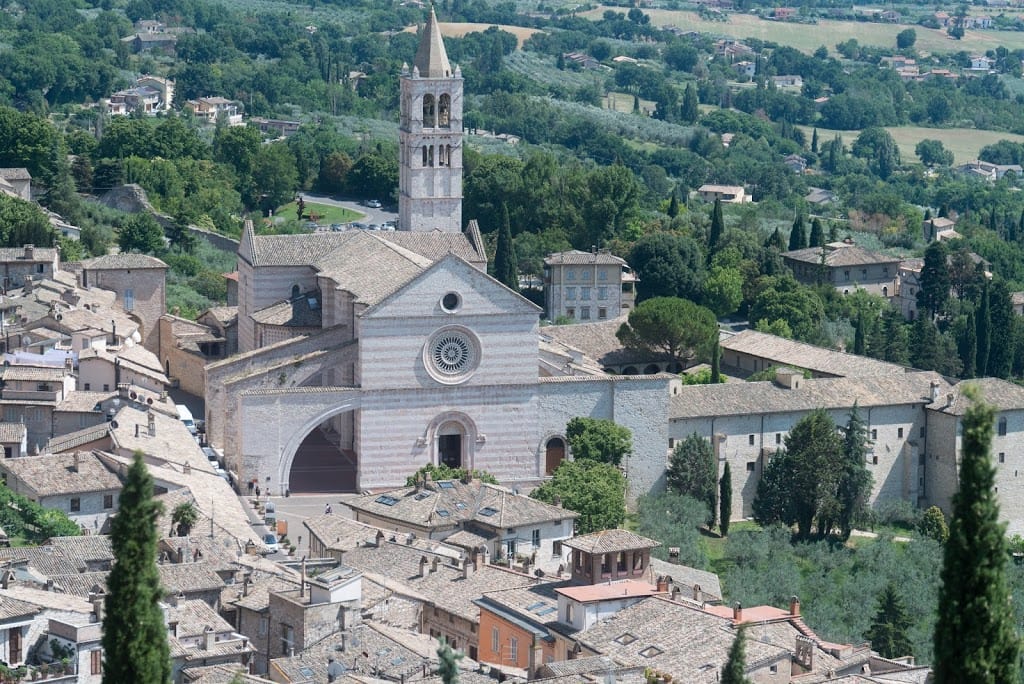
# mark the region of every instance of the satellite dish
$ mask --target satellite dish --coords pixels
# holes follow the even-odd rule
[[[63,318],[62,314],[58,313],[53,317],[58,321],[61,321]]]
[[[117,429],[119,426],[117,421],[113,419],[110,423],[111,429]]]
[[[146,401],[148,405],[152,405],[154,402],[154,401],[151,397],[146,399]]]
[[[137,399],[138,398],[138,394],[134,391],[131,391],[129,395],[129,397],[133,400]]]
[[[545,573],[543,569],[539,568],[537,568],[534,572],[534,573],[536,577],[541,578],[545,576]]]

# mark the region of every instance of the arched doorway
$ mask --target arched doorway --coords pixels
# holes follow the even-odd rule
[[[560,437],[553,437],[547,441],[545,449],[545,475],[549,476],[553,475],[558,466],[565,460],[566,450],[564,440]]]
[[[312,429],[304,438],[294,454],[288,477],[289,489],[292,493],[358,492],[358,458],[354,449],[353,430],[354,412],[350,411],[328,418]]]
[[[454,468],[463,468],[465,432],[462,425],[454,421],[450,421],[441,425],[437,430],[436,435],[437,443],[436,448],[438,465],[444,465]]]

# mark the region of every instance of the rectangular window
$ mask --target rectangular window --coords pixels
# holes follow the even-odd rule
[[[518,663],[518,639],[515,637],[510,637],[510,659],[512,663]]]
[[[904,429],[903,427],[899,427],[898,430],[898,438],[903,438],[904,434]]]
[[[781,433],[776,433],[775,436],[775,442],[777,445],[781,444]]]
[[[500,651],[500,632],[497,627],[493,627],[491,637],[491,648],[493,653],[498,654]]]
[[[104,384],[103,387],[103,391],[105,392],[109,392],[109,384]]]
[[[532,546],[539,549],[541,540],[541,533],[540,529],[534,529],[532,532]]]
[[[91,389],[91,383],[84,383],[84,391],[90,391]]]
[[[607,308],[603,307],[599,307],[598,312],[598,318],[604,320],[602,319],[607,319]]]
[[[878,465],[878,462],[879,460],[877,455],[873,455],[872,458],[872,462],[874,465]]]
[[[21,627],[15,627],[8,630],[8,650],[11,663],[16,663],[22,661],[22,638]]]
[[[877,440],[877,429],[872,429],[871,432],[871,440],[873,441]]]
[[[90,652],[90,671],[92,675],[98,675],[102,674],[102,649],[95,649]]]
[[[1007,420],[1005,417],[1001,417],[998,422],[998,435],[1003,436],[1007,435]]]
[[[845,270],[844,273],[844,278],[847,282],[848,281],[850,276],[850,272],[849,270]]]
[[[124,307],[126,311],[132,311],[134,307],[134,292],[132,288],[126,288],[124,295]]]
[[[566,299],[572,301],[576,299],[576,287],[567,287],[566,290]]]
[[[591,312],[590,307],[581,307],[581,320],[590,320],[591,316]]]
[[[604,301],[608,299],[608,288],[605,286],[598,286],[598,298],[600,301]]]
[[[607,279],[607,271],[604,269],[600,269],[598,272],[598,279],[602,281],[608,280]]]
[[[1000,464],[1005,463],[1005,453],[1003,452],[999,452],[998,457],[998,461]]]
[[[591,298],[591,287],[581,287],[581,299],[588,302]]]
[[[575,319],[575,308],[573,307],[567,307],[566,312],[566,316],[571,319]]]
[[[284,656],[289,656],[294,643],[294,631],[292,626],[288,625],[282,625],[281,644],[281,651]]]
[[[919,438],[924,439],[926,434],[926,428],[922,426],[922,427],[919,428]]]
[[[669,438],[669,448],[672,449],[673,449],[675,445],[675,441],[674,438]]]
[[[754,434],[750,434],[749,436],[748,434],[748,444],[751,446],[755,445],[755,436]]]
[[[113,495],[104,495],[103,500],[103,509],[113,509]]]
[[[81,512],[81,501],[79,497],[74,497],[70,499],[70,512]]]
[[[570,269],[566,271],[566,279],[570,281],[574,281],[576,278],[576,274],[574,270]]]
[[[752,461],[748,462],[747,461],[746,468],[747,472],[754,472],[756,468],[756,462]]]

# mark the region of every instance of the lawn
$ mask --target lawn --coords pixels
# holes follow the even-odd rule
[[[347,223],[361,219],[365,215],[345,208],[309,202],[305,202],[304,220],[311,220],[323,225],[328,225],[336,223]],[[277,208],[274,216],[283,216],[287,218],[296,218],[296,203],[292,202]]]
[[[964,163],[976,159],[981,148],[1004,139],[1024,144],[1024,136],[1005,132],[989,131],[966,128],[934,128],[907,126],[905,127],[885,127],[899,147],[901,158],[904,163],[918,161],[914,150],[918,142],[924,139],[940,140],[948,150],[953,152],[956,164]],[[819,144],[829,140],[837,133],[841,135],[845,144],[850,146],[860,131],[835,131],[818,128]],[[802,126],[809,140],[812,134],[812,126]]]
[[[650,9],[645,11],[653,25],[660,26],[674,25],[688,30],[743,39],[752,37],[794,47],[808,53],[823,45],[834,53],[836,44],[854,38],[863,45],[895,48],[897,33],[911,26],[917,33],[916,49],[925,52],[984,52],[1002,45],[1010,50],[1024,48],[1024,32],[968,30],[960,42],[949,38],[943,30],[929,29],[916,25],[828,20],[822,19],[815,25],[769,21],[751,14],[729,13],[727,22],[703,20],[696,12]],[[579,15],[591,19],[600,19],[607,10],[622,11],[620,7],[602,6]]]

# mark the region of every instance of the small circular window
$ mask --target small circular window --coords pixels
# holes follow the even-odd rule
[[[446,384],[456,384],[466,379],[476,370],[480,356],[479,344],[475,336],[466,329],[450,327],[439,331],[431,337],[424,349],[424,360],[426,368],[434,379]]]
[[[458,311],[461,305],[461,298],[457,293],[449,292],[442,297],[441,306],[446,312],[451,313]]]

